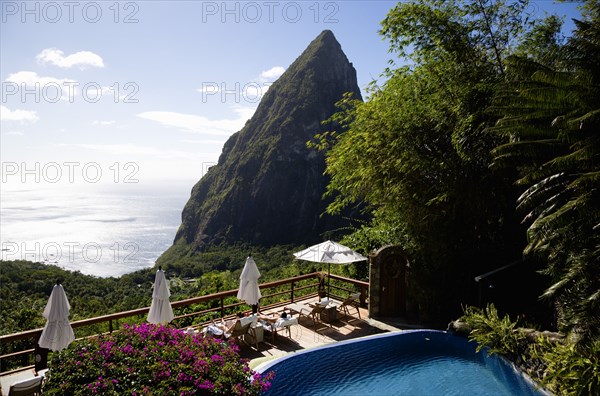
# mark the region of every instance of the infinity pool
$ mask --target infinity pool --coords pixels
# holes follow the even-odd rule
[[[268,363],[256,369],[260,372],[275,371],[276,376],[267,395],[462,395],[545,395],[502,359],[492,356],[488,357],[486,352],[475,353],[476,344],[465,339],[442,331],[417,330],[385,334],[357,340],[345,341],[322,347],[295,353]]]

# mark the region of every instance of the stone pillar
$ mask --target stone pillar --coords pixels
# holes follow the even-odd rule
[[[375,318],[380,317],[402,317],[406,315],[406,305],[408,261],[404,252],[401,247],[389,245],[381,248],[369,256],[369,317]]]
[[[379,317],[380,291],[380,272],[376,263],[377,252],[372,252],[369,256],[369,295],[368,310],[370,318],[375,318]]]

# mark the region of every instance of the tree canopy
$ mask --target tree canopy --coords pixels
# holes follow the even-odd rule
[[[598,311],[598,277],[597,205],[598,123],[598,1],[586,1],[585,21],[577,21],[575,34],[566,43],[560,32],[562,20],[554,15],[538,21],[528,13],[528,1],[488,0],[457,1],[419,0],[399,3],[382,22],[381,35],[390,42],[390,51],[395,57],[384,74],[385,83],[371,85],[368,99],[365,103],[347,97],[339,104],[341,111],[328,121],[345,126],[345,132],[319,134],[311,144],[327,151],[327,173],[332,177],[327,192],[335,198],[328,210],[334,213],[346,206],[361,203],[373,219],[346,239],[366,250],[389,243],[401,244],[411,257],[411,284],[419,310],[448,316],[456,306],[474,301],[475,276],[531,254],[538,259],[523,262],[523,276],[534,276],[541,267],[554,283],[545,294],[589,317]],[[581,319],[573,317],[561,325]]]
[[[327,148],[327,172],[331,177],[328,192],[337,198],[328,208],[333,213],[355,202],[364,202],[374,217],[372,222],[349,238],[370,248],[387,243],[401,243],[411,256],[413,295],[419,295],[419,306],[445,318],[464,302],[473,302],[474,276],[519,258],[525,234],[516,220],[513,201],[517,198],[510,171],[490,170],[491,150],[502,141],[497,134],[488,131],[495,118],[485,111],[491,104],[497,86],[504,77],[504,61],[512,45],[525,30],[523,3],[507,5],[503,2],[418,1],[398,4],[382,22],[381,34],[390,42],[390,50],[405,66],[389,68],[385,73],[386,81],[382,86],[372,85],[368,101],[362,103],[348,98],[341,104],[343,111],[330,120],[342,124],[348,129],[340,135],[325,134],[317,136],[318,146]]]
[[[502,117],[493,130],[509,140],[494,150],[496,166],[516,166],[520,173],[517,183],[525,189],[518,201],[518,208],[525,216],[523,221],[528,225],[528,244],[524,253],[535,256],[545,263],[545,273],[551,277],[551,285],[543,295],[554,300],[561,327],[573,330],[579,340],[587,341],[600,337],[600,195],[599,191],[600,169],[600,1],[588,1],[584,20],[575,21],[576,29],[565,45],[559,46],[552,39],[556,34],[556,26],[552,20],[541,28],[537,36],[538,50],[532,54],[522,54],[509,58],[507,64],[507,80],[497,96],[493,109]]]

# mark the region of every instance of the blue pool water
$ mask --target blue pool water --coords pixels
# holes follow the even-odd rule
[[[259,372],[275,371],[276,375],[268,395],[462,395],[544,395],[543,391],[538,390],[506,362],[494,356],[488,357],[486,352],[475,353],[476,344],[465,339],[442,331],[419,330],[381,335],[365,339],[341,342],[324,347],[292,354],[257,368]]]

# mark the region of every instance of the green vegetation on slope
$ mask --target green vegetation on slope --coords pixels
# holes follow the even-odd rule
[[[100,278],[81,274],[77,272],[67,271],[56,266],[24,261],[0,261],[0,299],[2,303],[0,307],[0,314],[2,318],[0,322],[0,334],[5,334],[42,327],[46,323],[41,314],[47,302],[53,287],[58,279],[65,286],[71,307],[71,320],[76,320],[147,306],[151,299],[151,283],[154,279],[153,271],[147,270],[125,275],[120,278]]]
[[[343,110],[332,118],[333,124],[342,124],[348,129],[341,134],[327,133],[319,135],[313,145],[326,150],[327,173],[332,177],[327,191],[336,198],[328,209],[332,214],[356,202],[365,202],[374,219],[348,238],[352,246],[370,249],[388,243],[401,244],[408,255],[411,266],[411,294],[419,314],[446,321],[458,314],[462,303],[477,303],[477,291],[473,277],[519,259],[525,242],[524,228],[519,224],[514,205],[519,193],[513,185],[514,171],[497,171],[489,168],[493,158],[489,152],[502,141],[496,134],[486,131],[496,119],[485,111],[491,104],[498,85],[503,79],[503,59],[510,50],[510,43],[519,39],[526,25],[522,5],[506,8],[501,1],[488,2],[430,1],[399,2],[383,21],[381,33],[390,43],[391,52],[410,65],[385,71],[385,84],[372,86],[369,100],[363,103],[347,98],[339,104]]]
[[[208,245],[247,243],[264,246],[293,243],[298,244],[319,242],[323,233],[332,233],[349,223],[343,216],[322,215],[327,203],[322,198],[328,179],[323,174],[325,166],[323,154],[308,149],[305,144],[320,128],[320,122],[336,112],[335,104],[347,91],[360,98],[355,69],[346,57],[331,31],[324,30],[273,84],[265,94],[251,119],[225,143],[217,164],[211,168],[192,189],[191,196],[182,212],[182,223],[175,237],[176,245],[167,251],[169,258],[180,258],[185,244],[195,251],[204,251]]]
[[[346,127],[344,134],[328,133],[317,135],[314,146],[326,150],[327,172],[332,178],[327,191],[336,198],[328,209],[332,214],[356,202],[365,202],[375,218],[347,239],[367,249],[391,242],[403,245],[411,263],[411,292],[420,312],[448,319],[457,313],[459,305],[477,303],[477,290],[472,278],[527,256],[529,265],[521,265],[520,278],[532,276],[541,268],[546,277],[546,305],[554,307],[558,326],[563,331],[573,331],[579,341],[598,340],[600,326],[599,225],[598,170],[600,77],[598,70],[600,47],[600,1],[585,1],[584,21],[577,21],[574,36],[565,42],[560,35],[561,19],[552,16],[540,21],[527,14],[527,1],[462,1],[418,0],[399,3],[383,20],[381,33],[390,42],[390,51],[409,65],[385,70],[386,82],[380,86],[373,84],[368,102],[363,103],[346,98],[340,103],[342,110],[330,120]],[[505,298],[517,308],[523,292],[507,290]],[[551,317],[541,306],[538,310],[548,323]]]
[[[65,270],[56,266],[24,261],[0,261],[0,314],[3,319],[0,323],[0,335],[43,327],[45,322],[41,314],[57,279],[63,284],[71,306],[70,317],[72,321],[150,306],[156,268],[151,268],[130,273],[117,278],[101,278]],[[294,261],[292,253],[305,247],[279,246],[269,248],[241,245],[216,247],[175,261],[163,256],[161,263],[170,283],[171,302],[238,288],[240,273],[247,257],[250,253],[257,263],[261,274],[260,283],[272,281],[327,269],[322,264]],[[359,271],[364,273],[364,268],[351,265],[332,268],[332,272],[356,278]]]

